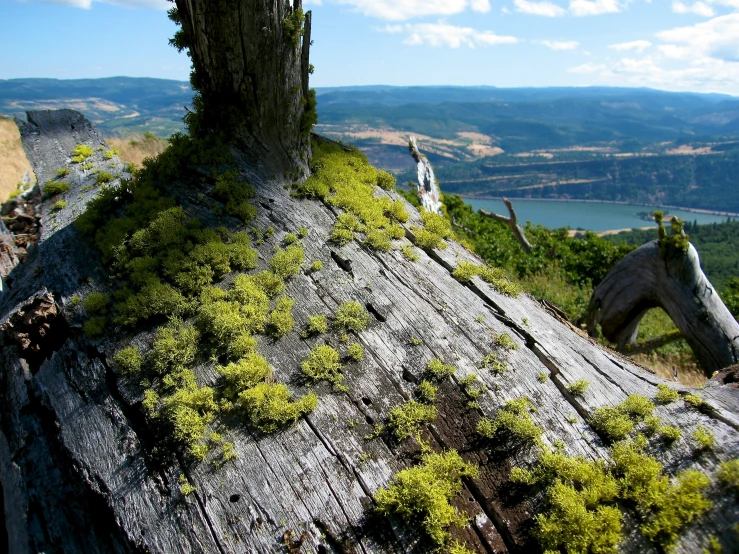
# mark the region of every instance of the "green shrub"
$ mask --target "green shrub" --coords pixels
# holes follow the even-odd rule
[[[364,357],[365,353],[364,352],[364,348],[358,343],[350,343],[347,348],[348,354],[351,359],[355,361],[361,361]]]
[[[377,185],[381,188],[390,191],[395,189],[396,180],[394,176],[388,172],[383,170],[377,170]]]
[[[435,380],[440,381],[448,377],[450,377],[456,372],[456,368],[452,365],[446,364],[436,357],[428,362],[425,371],[427,374]]]
[[[271,271],[283,279],[287,279],[298,274],[305,259],[303,247],[298,244],[293,244],[284,249],[277,247],[273,256],[269,263]]]
[[[98,315],[107,312],[108,307],[110,300],[108,295],[101,293],[89,293],[84,299],[82,303],[83,307],[88,314],[93,315]]]
[[[340,387],[344,377],[341,372],[342,365],[339,361],[339,354],[337,350],[328,345],[316,345],[310,352],[306,360],[303,361],[301,365],[302,372],[313,380],[326,380],[332,383],[335,387]]]
[[[664,404],[668,404],[675,401],[679,398],[679,393],[665,384],[657,384],[658,392],[655,398],[659,403]]]
[[[359,332],[365,330],[369,322],[370,317],[366,309],[360,304],[354,301],[341,303],[334,317],[334,325],[339,328],[349,331]]]
[[[295,303],[292,298],[285,296],[281,296],[277,300],[275,309],[269,314],[268,327],[269,333],[276,337],[281,337],[291,332],[294,326],[294,321],[291,310]]]
[[[139,351],[138,347],[134,345],[125,348],[121,350],[113,357],[113,361],[119,372],[124,375],[135,374],[140,372],[143,361]]]
[[[227,366],[220,366],[215,370],[222,377],[223,383],[222,393],[226,397],[235,401],[240,393],[255,386],[271,377],[273,373],[270,365],[261,355],[251,352],[237,362],[228,364]]]
[[[98,337],[103,335],[105,331],[106,321],[106,317],[93,317],[84,322],[83,327],[83,331],[87,338],[93,338]]]
[[[96,186],[107,184],[113,181],[115,178],[111,173],[102,171],[97,174],[95,182]]]
[[[477,478],[478,472],[475,466],[465,463],[456,451],[452,450],[445,453],[424,455],[419,466],[403,470],[397,473],[388,487],[378,491],[375,496],[378,511],[385,515],[394,514],[407,521],[420,521],[423,528],[433,542],[440,547],[449,539],[449,526],[464,526],[468,519],[463,516],[449,503],[462,489],[462,477]]]
[[[412,436],[416,438],[417,442],[422,443],[420,435],[420,427],[431,422],[438,415],[435,406],[417,402],[414,400],[409,400],[401,405],[393,407],[389,413],[389,426],[396,439],[400,441]]]
[[[44,196],[52,196],[66,193],[70,191],[71,187],[70,183],[62,182],[47,182],[42,188],[42,192]]]
[[[304,415],[313,411],[317,405],[318,401],[317,396],[311,392],[298,400],[293,400],[292,395],[284,384],[262,382],[242,392],[238,395],[238,405],[247,415],[251,424],[263,433],[271,433],[295,421]]]

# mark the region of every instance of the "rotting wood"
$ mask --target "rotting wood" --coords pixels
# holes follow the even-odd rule
[[[423,208],[428,212],[437,213],[441,213],[442,206],[441,199],[441,192],[433,171],[433,169],[427,157],[420,152],[417,145],[416,138],[412,136],[409,139],[409,150],[417,165],[417,176],[418,180],[417,187],[418,198]]]
[[[508,217],[482,209],[477,210],[479,213],[485,216],[505,224],[510,228],[521,247],[527,254],[532,252],[532,246],[526,236],[524,228],[518,223],[517,215],[511,201],[504,197],[502,199],[509,213],[509,217]]]

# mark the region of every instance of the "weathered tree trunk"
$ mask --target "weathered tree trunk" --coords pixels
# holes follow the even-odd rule
[[[620,349],[635,342],[642,317],[652,308],[660,307],[666,311],[691,347],[706,375],[711,376],[713,372],[737,363],[739,359],[739,325],[701,270],[697,250],[690,244],[686,251],[679,248],[660,248],[660,240],[655,240],[633,251],[619,262],[595,289],[591,299],[592,310],[587,324],[591,335],[595,334],[595,325],[600,324],[604,337],[617,344]]]
[[[197,88],[202,97],[202,124],[208,129],[227,133],[252,164],[266,172],[306,173],[309,154],[309,133],[301,130],[309,89],[307,81],[308,76],[310,39],[303,41],[303,14],[300,0],[295,0],[292,6],[283,0],[175,0],[195,71]]]
[[[437,182],[431,165],[426,157],[419,152],[415,137],[409,137],[409,150],[417,164],[417,172],[418,182],[417,186],[418,196],[422,206],[425,210],[433,213],[441,213],[441,192]]]
[[[483,209],[478,210],[480,214],[495,220],[506,224],[512,231],[523,250],[528,254],[532,252],[532,247],[526,236],[524,229],[518,222],[517,215],[510,200],[506,198],[502,198],[502,200],[508,209],[509,217],[507,217],[494,213],[489,212]]]

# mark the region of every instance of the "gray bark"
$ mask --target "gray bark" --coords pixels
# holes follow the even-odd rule
[[[40,204],[42,239],[13,272],[14,287],[0,298],[0,450],[0,472],[7,532],[12,552],[213,552],[284,552],[284,540],[300,541],[303,553],[360,553],[423,552],[417,525],[373,515],[371,496],[398,471],[413,464],[414,443],[365,439],[375,424],[385,422],[390,408],[411,397],[427,362],[435,356],[458,367],[456,375],[441,386],[437,402],[439,415],[424,432],[434,450],[454,448],[480,467],[480,478],[468,481],[455,504],[470,514],[470,527],[453,532],[475,552],[537,551],[529,533],[535,499],[512,496],[506,486],[511,467],[531,462],[536,454],[494,455],[476,441],[474,428],[481,415],[492,416],[508,400],[527,395],[538,409],[531,417],[546,430],[545,441],[564,440],[564,453],[593,459],[608,457],[607,447],[585,420],[594,407],[618,403],[633,392],[653,396],[662,380],[574,332],[529,297],[509,298],[477,278],[467,287],[454,280],[450,272],[462,261],[481,261],[451,240],[446,251],[420,251],[417,263],[406,260],[398,250],[379,254],[353,242],[337,251],[328,240],[337,214],[322,202],[292,198],[282,179],[264,180],[247,165],[240,167],[256,185],[258,216],[250,225],[276,228],[274,235],[259,245],[260,269],[286,234],[304,226],[311,230],[303,242],[307,260],[322,260],[323,271],[302,273],[289,281],[287,292],[295,301],[296,330],[278,341],[260,340],[259,349],[275,369],[275,377],[300,395],[308,390],[299,379],[299,365],[318,339],[303,339],[299,332],[310,314],[332,314],[342,301],[357,300],[375,314],[367,330],[354,337],[367,351],[364,361],[345,365],[347,393],[333,392],[327,384],[314,387],[321,400],[315,412],[279,433],[260,437],[239,426],[223,428],[239,457],[217,470],[208,461],[191,467],[177,457],[154,456],[157,439],[141,409],[142,389],[135,380],[117,374],[109,360],[119,349],[132,343],[147,351],[152,339],[151,329],[143,327],[128,335],[114,328],[100,341],[88,342],[80,330],[81,318],[69,298],[107,287],[95,253],[68,224],[91,197],[80,190],[86,182],[83,174],[71,179],[70,209],[50,220],[52,198]],[[683,440],[667,452],[657,452],[668,468],[694,468],[714,475],[719,462],[739,456],[739,390],[715,380],[701,393],[707,404],[703,412],[684,408],[681,403],[656,408],[660,418],[690,434],[699,423],[713,432],[717,443],[711,455],[695,457],[689,440]],[[677,553],[699,552],[710,534],[720,537],[726,552],[739,547],[732,525],[739,517],[737,497],[712,488],[713,509],[683,532]],[[239,224],[213,216],[216,201],[193,186],[173,182],[170,189],[189,214],[212,226]],[[61,137],[44,136],[43,128],[32,125],[23,134],[24,147],[38,175],[51,170]],[[509,369],[498,376],[479,369],[481,359],[493,350],[491,336],[507,332],[520,348],[499,354]],[[474,372],[485,387],[477,409],[470,409],[458,381]],[[625,552],[651,552],[628,521]],[[215,384],[212,363],[206,360],[194,368],[200,384]],[[591,382],[584,396],[574,398],[565,387],[580,378]],[[185,474],[196,490],[185,498],[178,487],[178,475]],[[91,132],[68,137],[70,143],[92,143],[98,138]],[[29,119],[65,122],[69,114],[38,116]],[[419,213],[407,205],[411,218],[406,227],[420,224]],[[18,340],[18,332],[26,332],[31,351]],[[104,168],[102,157],[95,153],[94,166]],[[45,344],[35,330],[45,325]],[[543,384],[537,377],[542,371],[550,376]],[[398,194],[377,190],[395,200]]]
[[[503,198],[502,199],[507,208],[509,213],[509,217],[507,217],[494,213],[489,212],[483,209],[478,210],[480,214],[500,222],[504,223],[510,228],[523,250],[528,254],[532,252],[532,247],[526,236],[524,229],[518,222],[517,215],[510,200]]]
[[[286,31],[285,20],[301,6],[300,0],[291,5],[283,0],[175,0],[189,46],[189,50],[197,76],[197,87],[203,98],[203,115],[207,128],[230,136],[252,166],[268,174],[282,173],[305,174],[310,153],[309,137],[299,131],[304,108],[303,101],[309,88],[305,78],[307,71],[309,43],[298,40],[297,48]]]
[[[409,150],[417,165],[417,176],[418,180],[417,187],[418,198],[422,206],[426,211],[440,214],[442,206],[440,189],[435,177],[432,166],[426,157],[419,151],[415,137],[411,136],[409,139]]]
[[[596,333],[596,324],[600,324],[604,336],[622,348],[635,342],[640,322],[649,309],[660,307],[666,311],[692,349],[706,375],[710,377],[714,372],[739,362],[739,325],[727,308],[700,268],[698,253],[691,244],[686,251],[673,248],[661,251],[659,241],[655,240],[631,252],[615,266],[593,292],[588,327],[591,335]]]

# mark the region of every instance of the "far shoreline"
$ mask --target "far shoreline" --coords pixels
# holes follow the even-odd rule
[[[581,203],[588,203],[611,204],[626,205],[651,208],[654,209],[677,209],[694,213],[698,213],[710,215],[733,217],[739,217],[739,213],[678,206],[665,205],[657,206],[649,204],[621,201],[594,200],[590,199],[564,199],[542,198],[519,198],[506,196],[510,201],[533,201],[556,202]],[[502,196],[481,196],[466,194],[458,194],[461,198],[476,200],[501,200]]]

